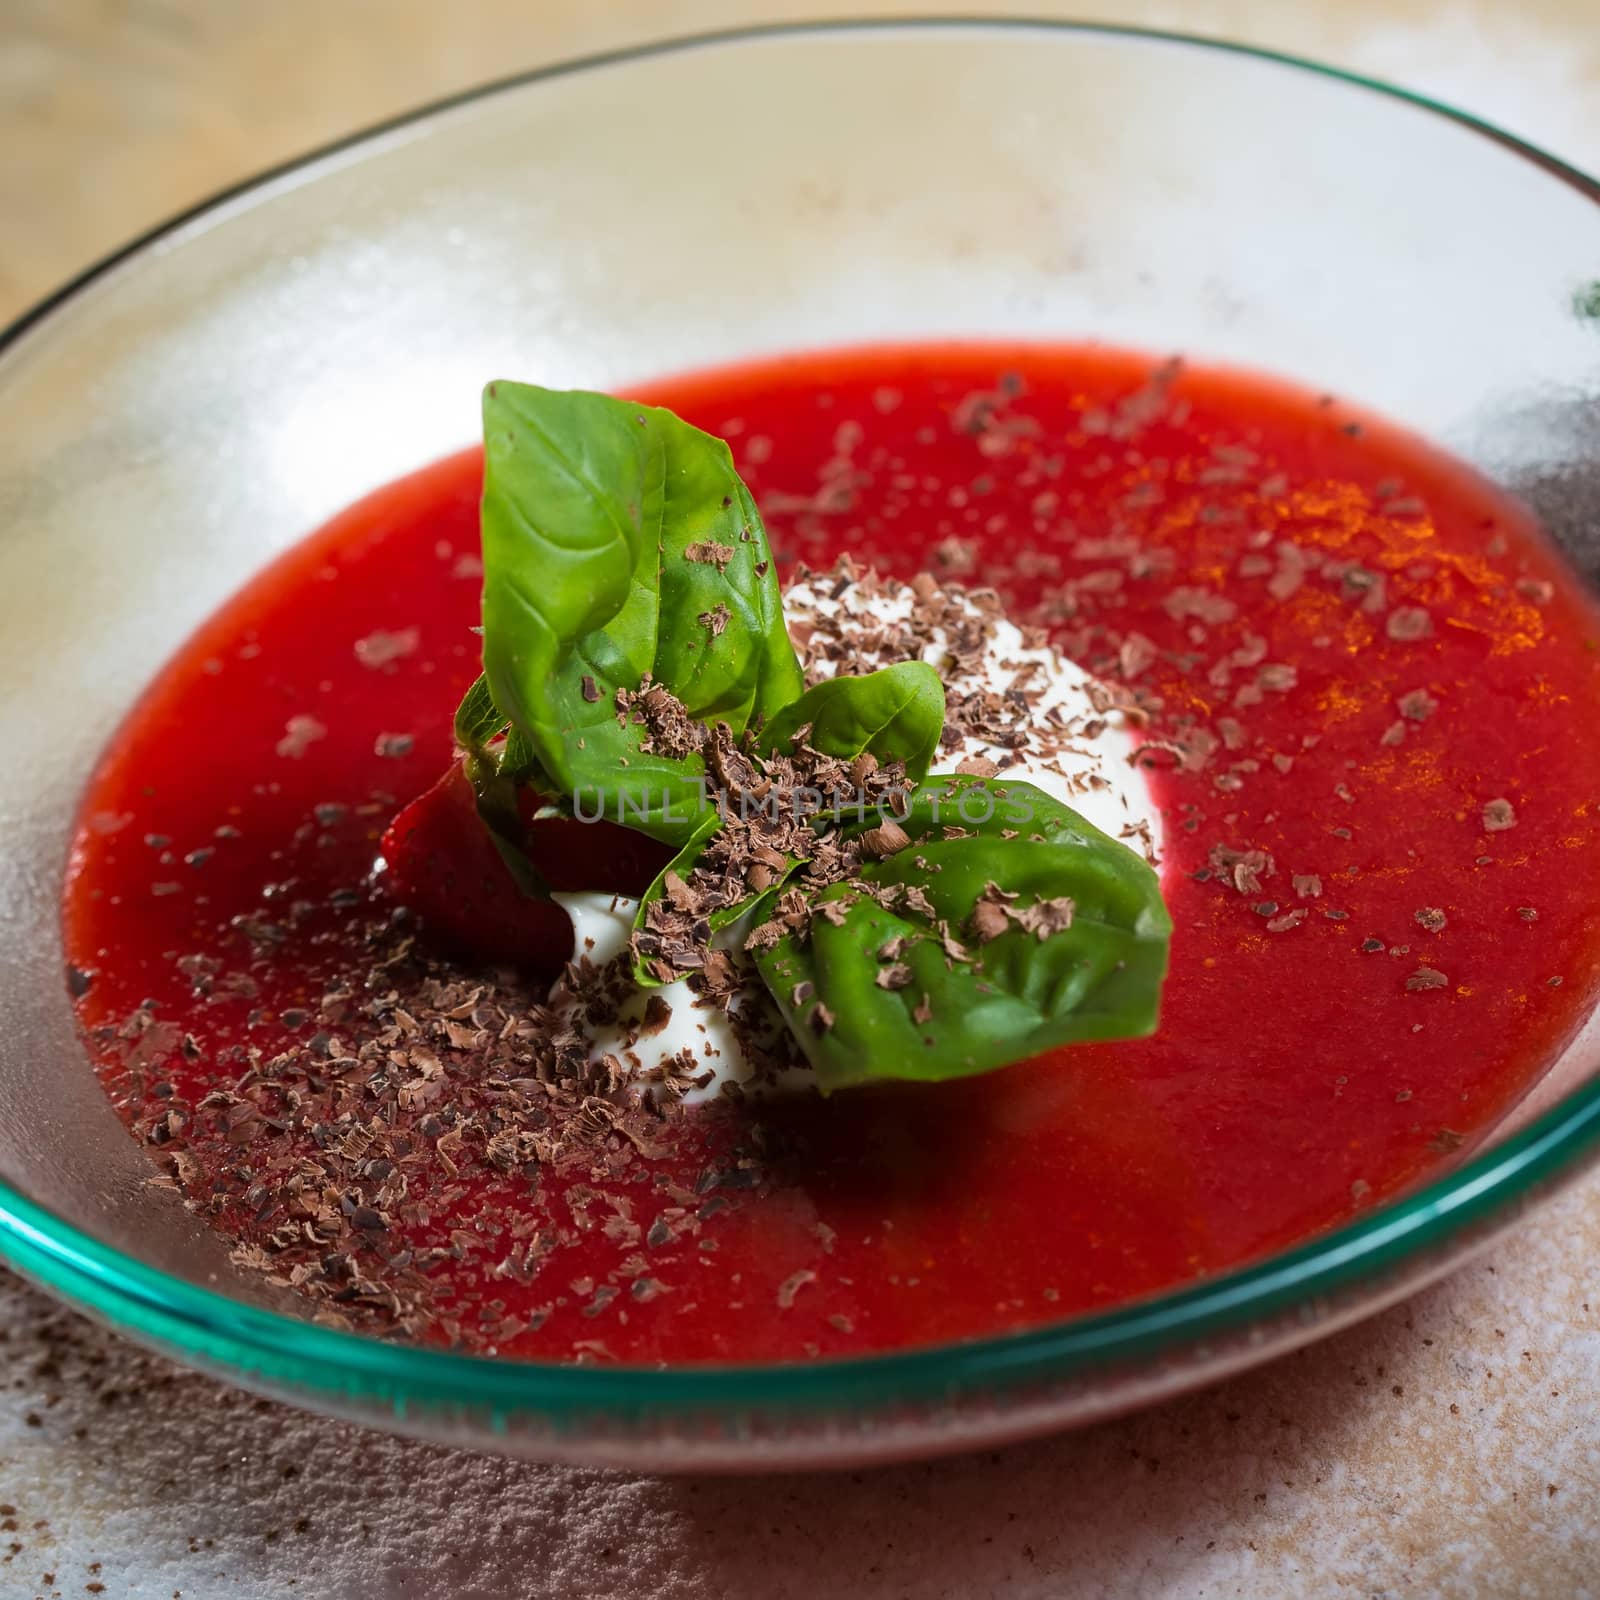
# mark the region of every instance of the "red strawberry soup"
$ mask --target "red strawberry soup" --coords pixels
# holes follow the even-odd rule
[[[62,907],[72,993],[103,1086],[165,1184],[320,1321],[500,1357],[645,1363],[780,1361],[874,1352],[1012,1330],[1110,1306],[1221,1272],[1340,1223],[1458,1158],[1550,1067],[1596,1001],[1600,684],[1596,610],[1520,506],[1458,462],[1336,400],[1257,377],[1085,346],[934,345],[804,354],[639,386],[633,394],[726,441],[756,506],[713,488],[663,567],[652,679],[622,661],[642,633],[619,610],[552,666],[511,630],[560,587],[541,575],[499,593],[495,563],[608,467],[600,433],[561,453],[534,502],[496,510],[497,440],[471,450],[376,492],[276,561],[181,647],[117,734],[87,788]],[[713,773],[723,795],[850,782],[889,804],[872,829],[751,836],[729,821],[693,848],[682,830],[583,820],[583,785],[656,770]],[[1018,827],[922,816],[927,794],[1009,790],[1039,799]],[[892,707],[847,737],[820,682],[889,670]],[[451,725],[483,658],[493,699],[465,764]],[[570,908],[621,894],[617,961]],[[1049,711],[1047,641],[1076,672],[1072,713]],[[1011,688],[971,690],[1010,623]],[[654,515],[648,476],[615,491],[628,515]],[[848,590],[865,617],[839,633],[827,607]],[[701,455],[676,483],[722,482]]]

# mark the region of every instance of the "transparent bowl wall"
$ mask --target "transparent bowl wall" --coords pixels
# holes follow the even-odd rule
[[[987,335],[1094,338],[1269,369],[1343,393],[1440,441],[1528,495],[1583,562],[1582,528],[1600,528],[1600,330],[1580,313],[1600,266],[1600,190],[1558,164],[1442,109],[1303,65],[1189,41],[1073,27],[916,24],[791,30],[691,42],[537,75],[426,113],[267,179],[158,234],[67,291],[12,333],[0,360],[0,949],[0,1250],[26,1273],[148,1343],[258,1389],[381,1424],[536,1455],[665,1468],[826,1464],[950,1449],[1106,1416],[1257,1360],[1369,1311],[1448,1268],[1589,1158],[1600,1129],[1596,1052],[1582,1041],[1483,1153],[1440,1182],[1288,1256],[1120,1311],[1000,1339],[843,1364],[666,1372],[496,1363],[387,1345],[309,1325],[298,1302],[275,1300],[164,1192],[101,1096],[71,1029],[55,915],[68,818],[94,755],[147,679],[196,622],[272,555],[369,488],[473,439],[479,385],[496,373],[600,387],[758,353],[895,337]]]

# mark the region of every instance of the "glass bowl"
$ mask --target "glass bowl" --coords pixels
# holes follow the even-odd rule
[[[657,1470],[835,1465],[946,1451],[1100,1419],[1255,1363],[1370,1312],[1451,1269],[1600,1151],[1600,1058],[1590,1030],[1488,1143],[1444,1178],[1282,1256],[1127,1307],[1014,1335],[878,1358],[783,1366],[654,1370],[497,1362],[392,1345],[316,1326],[229,1263],[224,1247],[162,1190],[100,1092],[73,1034],[56,919],[68,819],[90,763],[140,687],[193,626],[267,559],[366,490],[473,439],[480,382],[496,372],[601,388],[763,352],[905,336],[1087,337],[1262,368],[1335,390],[1444,444],[1531,500],[1557,538],[1593,572],[1600,493],[1600,186],[1464,114],[1305,63],[1188,39],[1068,24],[924,22],[774,29],[695,39],[541,72],[429,109],[261,179],[152,234],[72,284],[9,331],[0,350],[0,668],[5,678],[0,806],[0,1252],[30,1278],[147,1344],[255,1390],[386,1427],[528,1455]]]

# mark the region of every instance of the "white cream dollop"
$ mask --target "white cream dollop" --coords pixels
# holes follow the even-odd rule
[[[649,990],[638,990],[619,1005],[616,1016],[602,1024],[585,1023],[583,1030],[590,1040],[590,1059],[598,1061],[608,1054],[640,1071],[659,1066],[686,1050],[712,1074],[706,1083],[688,1088],[681,1098],[691,1104],[717,1097],[724,1079],[745,1084],[755,1069],[740,1045],[729,1013],[721,1005],[705,1003],[686,978]],[[557,893],[551,897],[566,909],[573,922],[576,954],[602,965],[627,950],[638,902],[631,898],[600,893]],[[650,997],[655,996],[671,1008],[664,1025],[648,1036],[638,1035]],[[741,921],[722,931],[714,943],[735,952],[747,929]]]
[[[1122,716],[1097,710],[1094,677],[1048,644],[1029,646],[1015,623],[988,614],[973,601],[964,602],[968,620],[985,624],[988,635],[976,672],[957,671],[946,629],[933,627],[922,649],[922,658],[941,672],[948,700],[984,691],[1002,695],[1016,687],[1034,696],[1028,719],[1035,729],[1051,729],[1048,749],[1025,753],[1018,762],[1007,748],[972,737],[937,753],[929,771],[949,775],[970,758],[985,757],[998,763],[1006,777],[1031,783],[1073,809],[1095,826],[1159,862],[1160,819],[1141,771],[1131,763],[1137,745]],[[852,584],[836,596],[827,578],[795,583],[783,596],[786,616],[803,624],[828,618],[850,635],[898,628],[913,621],[917,599],[909,585]],[[881,667],[900,657],[868,648],[861,650],[861,671]],[[837,671],[833,661],[820,657],[811,664],[811,677],[830,677]],[[945,591],[946,597],[961,600],[960,591]]]
[[[1077,811],[1095,826],[1159,862],[1160,818],[1141,770],[1131,762],[1137,743],[1120,713],[1102,711],[1092,676],[1048,645],[1029,645],[1016,625],[947,590],[972,624],[982,626],[987,637],[975,667],[959,668],[945,630],[934,626],[924,636],[920,655],[941,672],[948,701],[978,693],[1025,689],[1031,698],[1027,719],[1032,728],[1049,733],[1023,754],[973,736],[938,752],[930,771],[947,775],[972,758],[986,758],[1001,767],[1003,777],[1029,782]],[[688,1105],[714,1099],[727,1082],[746,1085],[757,1070],[740,1045],[730,1015],[720,1005],[705,1003],[685,979],[628,997],[613,1021],[584,1025],[594,1061],[610,1055],[639,1072],[650,1072],[687,1049],[706,1072],[681,1096]],[[919,601],[910,586],[883,583],[839,585],[836,576],[796,582],[784,594],[785,613],[795,634],[808,638],[819,624],[855,645],[858,670],[867,671],[903,658],[891,636],[914,619]],[[554,896],[573,919],[576,953],[602,965],[625,951],[638,902],[604,893],[564,893]],[[671,1008],[664,1025],[646,1037],[637,1032],[652,995]],[[811,652],[807,664],[809,681],[834,675],[838,668],[831,658]],[[736,955],[746,929],[738,924],[720,934],[715,942]]]

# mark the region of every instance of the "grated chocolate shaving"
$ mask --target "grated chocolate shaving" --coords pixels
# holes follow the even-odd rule
[[[1505,831],[1515,827],[1517,823],[1516,813],[1510,802],[1504,798],[1496,798],[1485,803],[1482,808],[1482,824],[1484,832],[1489,833]]]
[[[724,571],[736,552],[734,548],[714,541],[699,541],[689,545],[684,552],[685,558],[691,562],[716,566],[719,572]]]
[[[1405,986],[1408,991],[1429,991],[1447,987],[1449,979],[1443,973],[1429,966],[1421,965],[1406,978]]]

